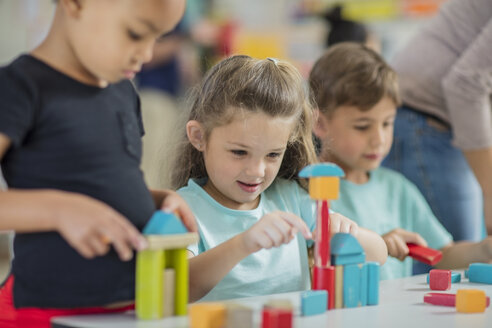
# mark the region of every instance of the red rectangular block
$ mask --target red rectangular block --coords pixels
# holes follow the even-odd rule
[[[449,270],[444,270],[434,269],[429,271],[429,285],[431,290],[447,290],[451,288],[451,271]]]
[[[426,247],[417,245],[412,243],[407,243],[409,250],[409,256],[421,262],[431,265],[435,265],[440,261],[442,257],[442,253],[441,251]]]

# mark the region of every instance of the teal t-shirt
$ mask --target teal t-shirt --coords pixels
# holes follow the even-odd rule
[[[282,179],[276,179],[269,188],[262,193],[258,207],[252,210],[235,210],[227,208],[217,202],[201,187],[205,181],[197,181],[189,179],[187,186],[177,191],[184,198],[191,208],[196,218],[200,237],[198,244],[190,246],[189,250],[196,255],[215,247],[236,235],[248,229],[266,214],[278,210],[292,213],[302,218],[311,230],[315,229],[316,219],[316,213],[315,202],[310,198],[308,193],[295,182]],[[296,237],[289,243],[272,249],[264,249],[252,254],[241,261],[202,299],[209,301],[304,290],[310,288],[310,279],[307,255],[307,242],[299,232]]]
[[[440,249],[453,241],[452,237],[439,222],[432,212],[428,204],[416,186],[399,173],[385,168],[378,168],[370,173],[369,181],[364,184],[355,184],[346,180],[342,179],[340,183],[340,198],[330,202],[331,208],[335,211],[353,220],[363,227],[382,235],[396,228],[400,228],[418,233],[427,241],[429,248]],[[389,257],[381,269],[381,279],[391,279],[404,277],[412,275],[412,259],[408,257],[402,262],[395,258]]]

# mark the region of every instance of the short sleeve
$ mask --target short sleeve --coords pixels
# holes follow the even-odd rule
[[[407,181],[407,186],[405,195],[403,195],[406,199],[412,201],[408,205],[406,212],[409,217],[406,219],[412,221],[413,227],[412,231],[419,233],[427,242],[430,248],[440,249],[452,242],[452,236],[442,225],[435,216],[426,200],[415,185]]]
[[[34,88],[30,86],[28,81],[12,71],[11,67],[8,66],[0,69],[0,133],[4,134],[10,139],[13,146],[18,147],[22,142],[33,123],[35,108],[35,95]]]

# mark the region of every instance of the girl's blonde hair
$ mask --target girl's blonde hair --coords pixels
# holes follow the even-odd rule
[[[255,59],[248,56],[238,55],[222,60],[208,71],[199,87],[195,90],[192,99],[191,111],[187,120],[195,120],[201,123],[205,130],[205,142],[207,141],[213,128],[231,123],[242,110],[253,113],[263,113],[272,117],[293,117],[298,121],[291,135],[279,172],[277,176],[287,179],[298,179],[297,174],[303,167],[316,161],[316,157],[312,137],[313,110],[307,97],[302,77],[294,66],[286,62],[270,58],[263,60]],[[176,189],[185,186],[190,178],[200,179],[208,177],[205,167],[202,153],[192,146],[187,138],[185,128],[180,135],[182,143],[177,151],[173,167],[171,181],[172,187]]]

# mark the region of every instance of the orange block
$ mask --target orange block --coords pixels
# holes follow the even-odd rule
[[[466,313],[475,313],[484,312],[486,307],[486,295],[484,291],[475,289],[461,289],[457,291],[456,298],[456,308],[457,312]]]
[[[309,193],[311,198],[317,200],[326,200],[337,199],[339,194],[339,177],[311,177],[309,180]]]
[[[192,328],[222,328],[225,323],[226,308],[224,304],[218,303],[198,303],[190,306],[189,312],[190,326]]]

